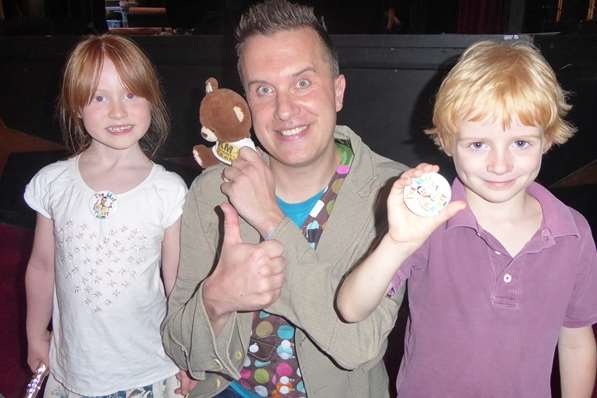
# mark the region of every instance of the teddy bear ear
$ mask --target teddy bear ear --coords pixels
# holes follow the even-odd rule
[[[217,89],[219,85],[217,80],[215,78],[211,77],[206,81],[205,86],[205,90],[206,94],[207,94],[211,93]]]
[[[244,113],[241,107],[237,106],[233,106],[233,111],[237,119],[240,123],[242,123],[245,117]]]

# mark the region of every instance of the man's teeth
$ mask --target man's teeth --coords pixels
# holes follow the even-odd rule
[[[115,133],[118,133],[126,131],[132,128],[134,126],[130,125],[125,125],[121,126],[117,126],[107,127],[108,131]]]
[[[307,126],[302,126],[287,130],[279,130],[280,134],[284,136],[290,136],[298,134],[303,131],[306,127]]]

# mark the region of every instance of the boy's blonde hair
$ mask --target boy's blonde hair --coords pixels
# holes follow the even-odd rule
[[[58,112],[65,144],[75,154],[80,153],[89,147],[92,139],[85,129],[81,116],[84,107],[89,104],[97,88],[103,64],[105,58],[109,58],[113,63],[123,84],[134,94],[144,98],[150,103],[151,123],[149,129],[139,142],[142,149],[149,157],[153,157],[162,143],[166,140],[169,130],[169,120],[166,106],[163,100],[158,78],[154,68],[152,64],[140,48],[130,40],[120,36],[108,34],[97,36],[90,36],[78,43],[68,58],[65,67],[60,95],[58,99]]]
[[[501,121],[504,128],[509,128],[514,119],[525,125],[543,128],[546,141],[546,150],[553,144],[564,144],[577,130],[563,119],[571,108],[566,99],[567,93],[560,87],[554,72],[537,48],[530,43],[520,42],[503,42],[481,41],[469,47],[443,81],[437,94],[433,114],[433,128],[425,131],[445,153],[449,151],[455,137],[459,120],[476,121]]]

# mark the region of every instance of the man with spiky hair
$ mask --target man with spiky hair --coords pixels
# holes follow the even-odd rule
[[[242,17],[237,30],[238,69],[252,115],[254,132],[264,152],[243,149],[230,166],[215,166],[204,171],[192,185],[183,214],[180,269],[162,334],[167,352],[199,382],[193,396],[326,398],[341,397],[384,398],[389,396],[387,374],[382,360],[388,334],[394,325],[403,292],[390,291],[376,311],[360,324],[348,324],[339,318],[333,300],[342,277],[369,251],[377,235],[384,230],[378,211],[384,208],[382,189],[405,167],[372,152],[350,128],[336,125],[336,113],[341,110],[346,83],[330,38],[309,7],[282,0],[269,0],[252,6]]]

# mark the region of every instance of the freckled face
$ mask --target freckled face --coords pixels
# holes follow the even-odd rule
[[[256,136],[278,166],[291,167],[315,166],[320,162],[328,162],[335,154],[333,135],[336,122],[336,114],[342,107],[345,84],[344,75],[333,76],[327,56],[322,43],[316,32],[309,28],[301,28],[288,31],[283,31],[268,35],[254,35],[245,42],[241,55],[241,66],[243,83],[253,118],[253,125]]]

